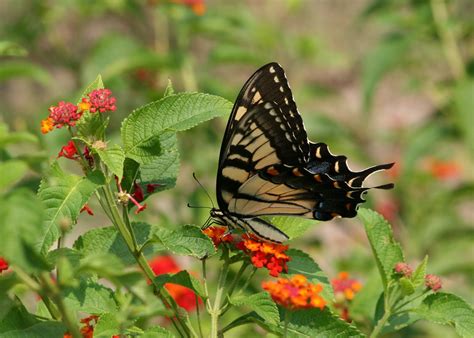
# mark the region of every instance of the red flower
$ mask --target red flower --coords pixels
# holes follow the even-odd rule
[[[269,271],[271,276],[277,277],[282,272],[287,272],[287,262],[291,259],[285,253],[289,246],[280,244],[268,242],[264,242],[251,235],[245,234],[242,237],[243,241],[237,243],[236,248],[245,252],[250,255],[252,264],[258,268],[266,267]]]
[[[81,113],[78,112],[78,107],[70,102],[59,101],[58,106],[53,106],[49,108],[49,113],[50,111],[49,117],[57,128],[61,128],[65,125],[74,126],[77,120],[81,117]]]
[[[81,333],[83,338],[93,338],[94,334],[94,327],[97,323],[99,317],[95,315],[91,315],[91,316],[81,319],[80,322],[85,325],[81,326],[80,333]],[[68,332],[66,332],[63,336],[63,338],[72,338],[72,335]]]
[[[152,193],[154,192],[156,188],[161,186],[161,184],[148,184],[146,185],[147,191],[147,192],[151,194]]]
[[[213,242],[214,246],[217,248],[218,245],[223,242],[231,242],[233,241],[233,237],[229,234],[225,235],[227,231],[227,227],[214,226],[210,226],[203,230],[203,233],[210,237]]]
[[[67,145],[62,147],[57,157],[63,157],[74,160],[78,158],[79,156],[77,152],[77,149],[74,142],[71,140],[70,140]]]
[[[116,109],[115,103],[117,98],[111,96],[112,93],[110,89],[97,89],[88,94],[90,106],[89,111],[93,113],[98,111],[102,113],[108,111],[115,111]]]
[[[138,202],[142,202],[144,199],[144,195],[143,190],[140,185],[135,182],[134,183],[134,191],[132,195]]]
[[[325,307],[325,301],[319,294],[322,290],[322,286],[319,284],[313,284],[307,281],[306,276],[297,274],[290,279],[279,278],[276,282],[266,282],[262,283],[262,288],[269,292],[274,301],[284,307],[292,310],[297,309],[317,308],[322,309]]]
[[[193,311],[196,307],[196,296],[192,290],[186,287],[177,284],[167,283],[164,286],[178,305],[188,311]],[[155,275],[155,276],[167,273],[175,273],[180,271],[179,267],[175,261],[171,256],[159,256],[161,257],[156,257],[149,261],[149,264]],[[199,297],[197,301],[201,301]]]
[[[396,273],[404,276],[409,278],[410,277],[411,277],[413,271],[411,267],[406,263],[402,262],[400,262],[395,265],[394,270]]]
[[[0,273],[8,269],[9,267],[9,265],[7,261],[1,257],[0,258]]]
[[[92,210],[88,205],[89,204],[85,204],[81,209],[80,212],[83,213],[81,212],[86,211],[89,215],[93,216],[94,214]]]
[[[440,277],[432,274],[427,274],[425,277],[425,286],[435,292],[442,288],[442,283]]]

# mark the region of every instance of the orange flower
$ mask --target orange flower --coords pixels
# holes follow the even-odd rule
[[[223,242],[231,242],[233,241],[233,237],[229,234],[225,234],[227,230],[227,228],[226,227],[216,226],[210,226],[203,230],[203,233],[209,237],[210,237],[213,242],[216,249],[218,245]]]
[[[295,275],[290,279],[279,278],[276,282],[262,282],[262,288],[269,292],[273,300],[280,305],[286,308],[293,310],[299,309],[318,308],[322,310],[325,306],[326,303],[323,298],[319,295],[322,290],[322,286],[319,284],[313,284],[307,281],[306,277],[303,275]]]
[[[47,134],[48,133],[54,129],[54,122],[52,118],[48,117],[48,118],[42,120],[41,123],[41,131],[43,134]]]
[[[237,243],[236,247],[250,255],[252,264],[258,268],[266,267],[269,271],[271,276],[277,277],[282,272],[287,272],[287,262],[291,259],[285,253],[289,246],[275,243],[264,242],[251,235],[245,234],[242,237],[243,241]]]
[[[81,333],[83,338],[93,338],[94,334],[94,326],[96,325],[99,318],[97,315],[91,315],[91,316],[81,319],[80,322],[85,325],[83,325],[80,330]],[[72,338],[72,336],[69,332],[65,332],[67,333],[64,333],[63,338]]]
[[[455,180],[460,178],[462,172],[462,168],[460,164],[454,161],[433,159],[428,159],[426,163],[427,168],[430,173],[436,178],[443,181],[448,181]]]
[[[349,279],[349,272],[341,272],[338,274],[338,278],[333,279],[331,282],[337,299],[338,294],[342,294],[345,299],[349,301],[353,299],[355,295],[362,287],[361,283],[354,279]]]
[[[79,107],[81,111],[86,111],[90,109],[91,105],[91,103],[87,100],[89,99],[83,98],[82,99],[78,106]]]
[[[164,286],[178,305],[188,311],[194,310],[196,307],[196,296],[192,290],[186,287],[177,284],[167,283]],[[180,271],[179,267],[175,261],[171,256],[160,256],[152,259],[149,263],[155,275],[155,276],[167,273],[175,273]],[[198,297],[199,303],[201,301]]]

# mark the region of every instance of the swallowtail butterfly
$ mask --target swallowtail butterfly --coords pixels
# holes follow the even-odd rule
[[[270,223],[259,217],[270,215],[290,215],[325,221],[337,217],[355,217],[358,204],[364,202],[363,195],[369,188],[362,186],[365,179],[372,173],[392,167],[393,163],[374,166],[359,172],[351,171],[347,165],[347,157],[330,154],[327,144],[310,142],[295,103],[283,69],[278,63],[269,63],[256,71],[245,83],[238,96],[232,110],[223,139],[218,166],[216,190],[219,209],[211,209],[211,216],[215,222],[233,229],[239,228],[264,240],[279,243],[288,240],[288,236]],[[375,188],[387,189],[392,188],[394,184],[386,184]]]

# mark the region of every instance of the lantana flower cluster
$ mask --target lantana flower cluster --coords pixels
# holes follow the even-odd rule
[[[440,277],[433,274],[427,274],[424,276],[425,282],[425,286],[426,288],[435,292],[439,291],[442,287],[442,282]],[[399,275],[404,277],[409,278],[413,275],[413,270],[407,263],[403,262],[397,262],[394,268],[394,272]]]
[[[270,281],[262,283],[262,288],[269,292],[274,301],[284,307],[291,310],[315,308],[323,309],[326,304],[325,300],[319,295],[323,288],[321,284],[316,284],[310,283],[304,275],[298,274],[289,279],[283,278],[279,278],[276,282]]]
[[[341,318],[348,322],[352,321],[349,315],[349,304],[353,299],[355,295],[362,287],[361,283],[355,279],[351,278],[348,272],[343,271],[338,274],[337,278],[332,279],[331,284],[333,288],[335,296],[335,301],[334,305],[339,311]]]
[[[112,93],[109,89],[97,89],[88,94],[88,98],[83,98],[81,103],[77,106],[70,102],[60,101],[57,106],[51,106],[49,109],[49,116],[45,119],[41,121],[41,132],[44,134],[48,133],[55,128],[61,128],[65,126],[70,127],[74,127],[84,112],[88,110],[92,113],[99,112],[115,111],[116,107],[115,103],[116,101],[115,97],[111,97]]]
[[[213,242],[213,243],[216,248],[222,243],[232,243],[234,240],[233,236],[227,233],[227,229],[226,227],[216,226],[210,226],[203,230],[203,233],[210,237]]]
[[[242,237],[242,241],[236,244],[236,247],[250,255],[252,264],[257,268],[265,267],[269,270],[269,274],[274,277],[278,277],[281,272],[288,272],[287,262],[291,259],[285,252],[289,246],[280,244],[262,241],[249,234],[244,234]]]

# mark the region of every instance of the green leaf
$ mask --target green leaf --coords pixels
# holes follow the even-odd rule
[[[125,191],[132,191],[134,181],[139,177],[140,169],[140,164],[133,160],[129,158],[125,158],[124,163],[123,178],[121,183],[122,187]]]
[[[28,167],[26,163],[22,161],[18,160],[11,160],[4,162],[0,162],[0,191],[6,190],[21,180],[27,171]]]
[[[37,239],[37,245],[42,253],[46,253],[50,247],[60,236],[60,223],[64,222],[73,225],[76,221],[82,207],[86,204],[90,197],[98,187],[104,184],[104,175],[99,171],[95,171],[89,174],[85,177],[81,177],[64,173],[56,161],[51,168],[51,173],[47,178],[42,180],[38,195],[43,202],[46,208],[45,219],[41,227],[41,234]]]
[[[28,271],[35,272],[49,269],[49,267],[44,259],[35,248],[35,243],[40,233],[40,227],[43,221],[44,211],[43,205],[33,193],[27,190],[20,189],[3,199],[0,205],[0,257],[6,258],[11,264],[20,266]]]
[[[82,279],[78,287],[65,289],[63,297],[66,308],[72,311],[79,311],[94,314],[98,314],[117,311],[117,304],[114,297],[114,291],[111,289],[90,280]]]
[[[15,330],[29,327],[37,323],[38,321],[35,317],[30,314],[25,307],[18,298],[14,299],[10,299],[6,293],[0,295],[0,335]]]
[[[0,56],[26,56],[28,53],[28,51],[16,42],[3,40],[4,41],[0,41]]]
[[[232,105],[230,102],[220,97],[201,93],[180,93],[182,94],[171,95],[137,109],[123,122],[121,131],[122,139],[126,156],[142,164],[151,162],[155,156],[159,155],[164,148],[160,146],[160,138],[166,133],[172,133],[185,130],[193,127],[198,124],[217,116],[221,116],[230,112]]]
[[[334,299],[334,295],[331,284],[328,278],[318,265],[309,255],[302,251],[297,249],[290,249],[285,253],[292,259],[287,263],[288,269],[288,275],[302,274],[310,281],[313,283],[318,283],[322,284],[323,288],[321,293],[323,297],[327,301],[331,301]]]
[[[454,117],[458,128],[463,134],[470,151],[474,153],[474,131],[471,126],[472,122],[472,107],[474,107],[474,80],[470,79],[463,82],[459,83],[455,89],[453,100],[454,100]]]
[[[288,216],[277,216],[269,218],[269,222],[274,225],[279,229],[289,236],[290,240],[291,239],[297,238],[301,236],[311,227],[317,224],[318,221],[307,219]]]
[[[109,338],[120,333],[122,328],[117,318],[117,314],[113,313],[103,313],[99,318],[94,328],[94,338]]]
[[[93,148],[97,153],[102,161],[104,162],[107,167],[114,175],[118,177],[119,182],[122,180],[125,155],[122,149],[119,145],[115,144],[110,147],[103,149]]]
[[[142,184],[156,184],[154,192],[157,192],[172,188],[175,186],[179,170],[179,153],[177,149],[172,149],[174,150],[164,152],[161,156],[158,156],[153,162],[141,166],[140,171],[140,176]]]
[[[95,141],[104,139],[105,131],[109,123],[110,118],[109,116],[105,117],[102,113],[92,113],[89,111],[85,111],[77,122],[76,124],[77,130],[77,135],[79,139],[83,140],[86,144],[91,144]]]
[[[456,333],[463,337],[472,337],[474,332],[474,309],[462,299],[455,295],[447,293],[436,293],[428,296],[424,299],[420,307],[415,312],[425,319],[432,322],[444,325],[454,326]]]
[[[267,322],[274,325],[278,325],[280,321],[280,318],[277,306],[273,301],[270,296],[267,292],[261,292],[246,296],[242,295],[233,297],[230,299],[230,303],[236,306],[240,307],[244,306],[249,308],[256,313],[261,317]]]
[[[35,324],[28,327],[24,326],[16,330],[12,330],[7,332],[0,333],[0,338],[41,338],[62,337],[67,330],[67,328],[61,322],[53,321],[46,321],[42,322],[39,322]]]
[[[330,312],[328,308],[322,310],[316,309],[291,311],[288,326],[288,332],[290,337],[365,337],[357,328],[341,319]],[[285,314],[281,314],[280,317],[283,318]]]
[[[411,277],[411,280],[415,288],[423,284],[425,280],[426,269],[428,261],[428,256],[425,256],[424,260],[422,261],[416,269]]]
[[[203,284],[196,278],[188,273],[187,271],[183,270],[175,274],[162,274],[154,278],[154,282],[160,289],[164,284],[169,283],[176,284],[187,287],[195,292],[200,298],[205,298],[205,292]]]
[[[401,277],[399,280],[399,284],[402,291],[402,294],[405,296],[413,294],[415,291],[415,287],[412,281],[406,277]]]
[[[396,263],[405,261],[400,245],[394,240],[391,228],[388,222],[379,214],[369,209],[360,208],[358,214],[363,223],[378,266],[384,288],[386,288],[388,280],[390,280]]]
[[[406,51],[409,46],[409,40],[403,36],[394,35],[386,38],[374,49],[367,55],[365,57],[362,68],[362,80],[363,102],[363,107],[364,111],[370,110],[374,93],[377,85],[385,74],[387,73],[397,66],[401,64],[401,60]]]
[[[7,144],[15,144],[24,142],[33,143],[38,143],[38,138],[34,135],[30,133],[26,132],[9,132],[8,126],[4,123],[0,123],[0,149],[4,148]]]
[[[130,252],[125,242],[122,237],[118,232],[114,226],[92,229],[91,229],[77,239],[73,245],[73,248],[79,251],[85,256],[107,253],[111,253],[120,258],[123,263],[127,265],[136,264],[136,260]],[[151,227],[149,224],[138,222],[132,222],[131,226],[132,226],[138,244],[143,245],[151,236]],[[157,248],[151,245],[145,247],[143,251],[146,256],[156,252]]]
[[[210,238],[202,233],[201,229],[198,227],[190,225],[185,225],[174,231],[159,227],[155,227],[154,235],[156,240],[163,245],[165,249],[175,254],[191,256],[201,259],[210,256],[215,253],[215,248]]]

